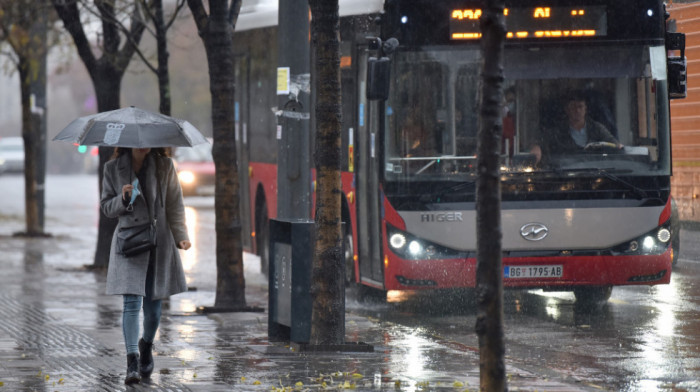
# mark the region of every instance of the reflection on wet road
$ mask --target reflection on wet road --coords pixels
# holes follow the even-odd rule
[[[604,306],[579,306],[571,293],[534,291],[506,291],[504,301],[507,356],[510,364],[541,374],[551,371],[553,375],[564,376],[591,387],[617,391],[700,390],[700,331],[698,327],[700,292],[697,282],[700,275],[700,259],[692,254],[693,249],[686,249],[680,264],[673,273],[671,284],[651,287],[616,287],[610,301]],[[398,328],[408,327],[414,331],[450,342],[459,342],[469,349],[478,350],[478,339],[473,332],[476,316],[476,301],[470,291],[445,291],[440,293],[428,292],[389,292],[387,303],[375,303],[357,302],[359,293],[352,293],[349,308],[355,313],[376,317]],[[685,233],[686,241],[693,241],[692,237],[700,237],[700,233]],[[420,343],[410,341],[410,334],[406,346],[420,347]]]

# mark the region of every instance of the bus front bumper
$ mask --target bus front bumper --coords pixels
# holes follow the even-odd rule
[[[502,258],[504,287],[509,288],[560,288],[564,290],[581,286],[647,285],[666,284],[670,283],[672,252],[670,247],[662,254],[650,255],[602,256],[571,256]],[[476,287],[476,258],[428,260],[404,260],[389,252],[385,261],[385,290],[404,290]]]

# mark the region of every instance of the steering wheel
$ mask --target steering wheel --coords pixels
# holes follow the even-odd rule
[[[596,142],[592,142],[587,144],[584,148],[585,151],[595,152],[608,151],[618,151],[620,147],[616,143],[601,141]]]

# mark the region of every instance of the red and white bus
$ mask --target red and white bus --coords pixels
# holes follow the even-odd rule
[[[614,286],[667,284],[670,280],[678,230],[672,224],[669,98],[684,96],[683,35],[667,33],[663,1],[568,0],[506,1],[505,88],[501,181],[504,287],[572,291],[580,298],[606,300]],[[405,290],[474,287],[476,269],[475,172],[481,52],[479,26],[482,1],[392,0],[341,0],[343,195],[342,217],[347,229],[345,244],[348,276],[355,282],[381,290]],[[240,165],[245,179],[243,200],[245,245],[267,264],[268,220],[276,216],[277,194],[276,40],[277,2],[245,2],[237,24],[236,107]],[[573,90],[584,96],[588,133],[593,135],[593,125],[605,127],[617,143],[593,143],[577,151],[547,151],[539,161],[532,147],[549,141],[548,132],[565,124],[565,97]],[[400,44],[390,57],[389,95],[386,100],[367,100],[367,59],[377,56],[367,37],[396,38]]]

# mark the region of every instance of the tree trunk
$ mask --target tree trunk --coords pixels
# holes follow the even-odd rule
[[[503,322],[503,285],[501,245],[500,167],[499,156],[502,127],[501,109],[502,105],[503,65],[503,42],[505,38],[504,7],[504,0],[488,0],[481,20],[483,64],[477,165],[479,175],[477,181],[477,276],[478,314],[475,328],[479,338],[480,360],[480,385],[482,391],[507,391],[505,364],[504,360],[505,350]]]
[[[235,134],[234,101],[235,83],[233,49],[233,35],[234,29],[230,19],[231,10],[227,6],[227,0],[210,1],[210,14],[208,19],[200,0],[188,0],[188,5],[192,11],[205,47],[207,56],[212,100],[212,119],[214,143],[212,151],[216,170],[215,184],[217,283],[215,303],[215,308],[224,309],[240,309],[246,307],[245,292],[245,280],[243,267],[240,210],[240,192]],[[236,6],[240,9],[240,3]]]
[[[25,181],[25,219],[26,227],[25,232],[20,234],[31,236],[45,236],[44,229],[46,154],[46,132],[47,128],[46,113],[46,79],[48,14],[43,8],[32,15],[31,22],[26,28],[27,39],[25,47],[15,47],[19,63],[18,67],[20,78],[20,85],[22,109],[22,135],[24,143],[25,159],[24,175]],[[42,8],[48,3],[40,5]]]
[[[171,102],[169,76],[169,68],[168,61],[169,55],[167,47],[167,39],[166,35],[167,31],[164,20],[163,11],[163,5],[162,0],[153,0],[154,16],[153,22],[155,27],[156,35],[158,65],[157,72],[160,100],[159,110],[161,114],[171,115]]]
[[[315,256],[313,261],[311,294],[313,299],[312,314],[311,343],[318,345],[343,344],[345,336],[344,321],[344,290],[341,222],[341,132],[340,55],[338,0],[309,0],[312,16],[312,41],[316,62],[315,67],[317,99],[315,110],[317,127],[315,156],[317,177],[316,200],[316,233]]]
[[[110,70],[96,71],[97,76],[93,77],[93,83],[95,90],[97,101],[98,112],[120,109],[120,94],[121,76],[116,75],[112,76]],[[98,228],[98,236],[93,268],[107,268],[109,262],[109,258],[113,234],[119,219],[106,217],[100,209]],[[114,148],[108,147],[99,147],[98,184],[100,196],[102,192],[103,173],[105,163],[109,161],[114,152]]]
[[[39,156],[42,149],[45,155],[45,135],[43,139],[44,145],[41,145],[42,140],[40,119],[36,120],[31,108],[31,97],[34,92],[32,78],[37,76],[32,74],[38,70],[32,70],[30,64],[38,59],[20,56],[19,61],[22,109],[22,135],[24,143],[25,161],[24,169],[25,189],[25,218],[26,228],[23,235],[32,236],[38,236],[43,234],[43,222],[41,218],[40,205],[43,209],[44,195],[44,179],[39,179]]]

